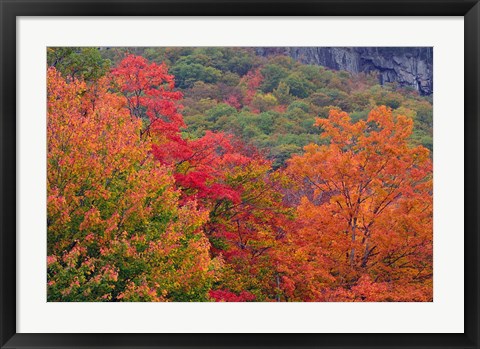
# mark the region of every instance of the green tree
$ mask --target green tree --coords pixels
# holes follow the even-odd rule
[[[111,61],[102,57],[99,48],[91,47],[49,47],[47,50],[47,65],[54,67],[65,76],[74,80],[77,79],[83,79],[87,81],[97,80],[105,74],[110,69]]]
[[[284,67],[274,64],[268,64],[261,70],[261,74],[264,76],[264,80],[261,86],[261,90],[266,93],[271,92],[278,87],[280,81],[288,76],[288,71]]]

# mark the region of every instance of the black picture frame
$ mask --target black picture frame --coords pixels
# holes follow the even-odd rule
[[[138,0],[87,1],[71,0],[30,0],[22,1],[0,0],[1,34],[0,155],[1,170],[0,175],[0,230],[1,275],[0,294],[0,348],[123,348],[127,347],[146,348],[195,348],[199,347],[226,348],[304,348],[308,347],[323,348],[479,348],[479,284],[478,193],[479,117],[480,7],[478,0],[301,0],[297,1],[291,0]],[[145,15],[220,16],[266,15],[285,16],[338,16],[464,16],[465,22],[465,170],[465,330],[464,334],[230,334],[27,334],[16,333],[16,118],[16,16],[141,16]]]

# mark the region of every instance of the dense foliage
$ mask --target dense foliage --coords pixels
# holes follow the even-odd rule
[[[259,57],[249,48],[166,48],[136,49],[48,48],[48,64],[48,299],[52,301],[432,301],[432,264],[432,106],[429,98],[396,86],[379,86],[373,76],[354,76],[296,62],[284,56]]]

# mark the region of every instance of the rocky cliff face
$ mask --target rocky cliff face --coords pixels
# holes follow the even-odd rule
[[[403,86],[409,86],[414,88],[424,95],[429,95],[433,93],[433,48],[429,47],[285,47],[279,48],[275,47],[261,47],[256,49],[258,55],[286,54],[303,63],[321,65],[331,69],[348,71],[354,74],[362,72],[378,74],[380,84],[391,82],[396,82]]]

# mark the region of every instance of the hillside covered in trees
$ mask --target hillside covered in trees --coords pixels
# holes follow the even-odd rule
[[[432,96],[421,96],[418,91],[393,84],[379,84],[378,76],[330,70],[322,66],[304,64],[282,54],[259,55],[253,48],[47,48],[48,141],[48,301],[432,301],[432,144]]]

